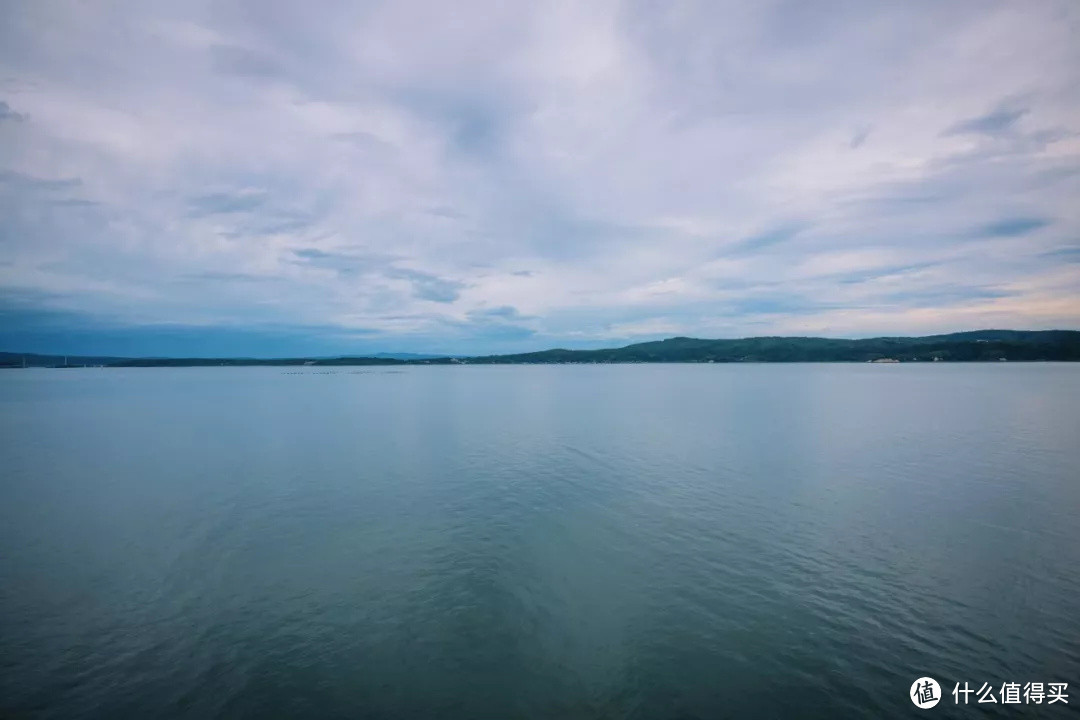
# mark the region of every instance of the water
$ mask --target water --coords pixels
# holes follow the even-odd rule
[[[0,375],[0,717],[16,718],[646,718],[932,716],[1064,716],[1080,705],[1080,365],[836,365],[431,366],[298,372],[272,368],[13,370]],[[960,682],[1070,682],[1071,705],[954,707],[950,690]],[[922,674],[937,678],[947,697],[935,710],[918,711],[908,699],[909,685]]]

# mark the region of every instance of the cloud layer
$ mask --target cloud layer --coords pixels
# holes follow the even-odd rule
[[[680,334],[717,337],[769,334],[914,334],[982,327],[1080,328],[1080,6],[1073,2],[679,2],[499,3],[243,1],[109,4],[18,0],[0,5],[0,340],[8,349],[185,354],[280,354],[411,350],[483,353],[560,346],[587,347]]]

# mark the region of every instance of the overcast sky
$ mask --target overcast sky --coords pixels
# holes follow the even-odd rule
[[[791,2],[302,2],[290,1],[76,2],[0,0],[0,349],[75,353],[288,355],[407,351],[474,353],[614,345],[675,335],[730,337],[772,334],[843,336],[922,334],[977,328],[1080,328],[1080,2],[1061,1]]]

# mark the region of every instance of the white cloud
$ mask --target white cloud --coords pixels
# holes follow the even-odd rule
[[[1022,5],[1004,2],[908,3],[898,5],[755,3],[558,3],[523,6],[481,2],[333,4],[305,10],[286,2],[81,5],[47,1],[5,4],[0,16],[0,292],[36,307],[131,323],[248,324],[372,331],[381,345],[474,346],[479,351],[542,346],[584,338],[796,332],[867,334],[998,326],[1080,326],[1080,263],[1068,250],[1080,242],[1080,51],[1080,10],[1068,0]],[[502,306],[529,318],[479,322],[483,312]]]

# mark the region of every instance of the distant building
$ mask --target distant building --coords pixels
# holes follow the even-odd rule
[[[875,363],[898,363],[899,360],[891,358],[880,358],[869,361]]]

